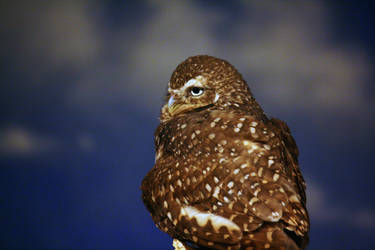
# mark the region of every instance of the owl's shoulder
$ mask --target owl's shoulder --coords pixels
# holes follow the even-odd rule
[[[278,131],[285,145],[289,150],[295,164],[298,164],[298,159],[299,151],[296,143],[291,133],[291,131],[287,123],[279,119],[275,118],[270,118],[270,122],[274,128],[274,129]]]

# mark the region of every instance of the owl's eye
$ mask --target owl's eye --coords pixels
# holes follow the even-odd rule
[[[199,87],[192,87],[190,90],[191,95],[194,96],[199,96],[203,94],[204,90],[203,88]]]

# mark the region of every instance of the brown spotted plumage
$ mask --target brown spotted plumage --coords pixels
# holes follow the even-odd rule
[[[305,249],[308,240],[309,220],[306,208],[305,183],[298,166],[298,149],[287,125],[279,119],[268,119],[252,95],[246,83],[234,67],[227,62],[210,56],[197,56],[189,58],[180,64],[173,73],[168,86],[167,103],[162,107],[160,124],[155,133],[156,159],[155,165],[143,180],[142,184],[143,200],[157,227],[178,241],[173,242],[175,246],[183,246],[189,249],[205,248],[216,249]]]

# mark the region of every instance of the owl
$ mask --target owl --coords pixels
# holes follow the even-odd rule
[[[227,61],[205,55],[199,55],[187,59],[177,66],[172,75],[169,82],[165,105],[161,108],[160,123],[155,133],[156,158],[154,166],[142,181],[142,198],[157,227],[171,236],[176,247],[182,249],[304,249],[308,243],[309,219],[306,207],[305,183],[298,165],[298,150],[287,124],[275,118],[269,119],[254,98],[247,84],[238,71]]]

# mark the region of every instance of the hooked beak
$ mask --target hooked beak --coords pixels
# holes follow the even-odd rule
[[[175,100],[173,94],[168,101],[168,112],[172,115],[178,111],[178,109],[182,106],[179,104],[175,103]]]
[[[170,109],[173,105],[175,101],[174,97],[172,94],[168,101],[168,109]]]
[[[187,108],[188,108],[188,106],[182,103],[176,103],[175,97],[172,95],[168,101],[168,111],[171,115],[175,115],[175,114],[179,113]]]

